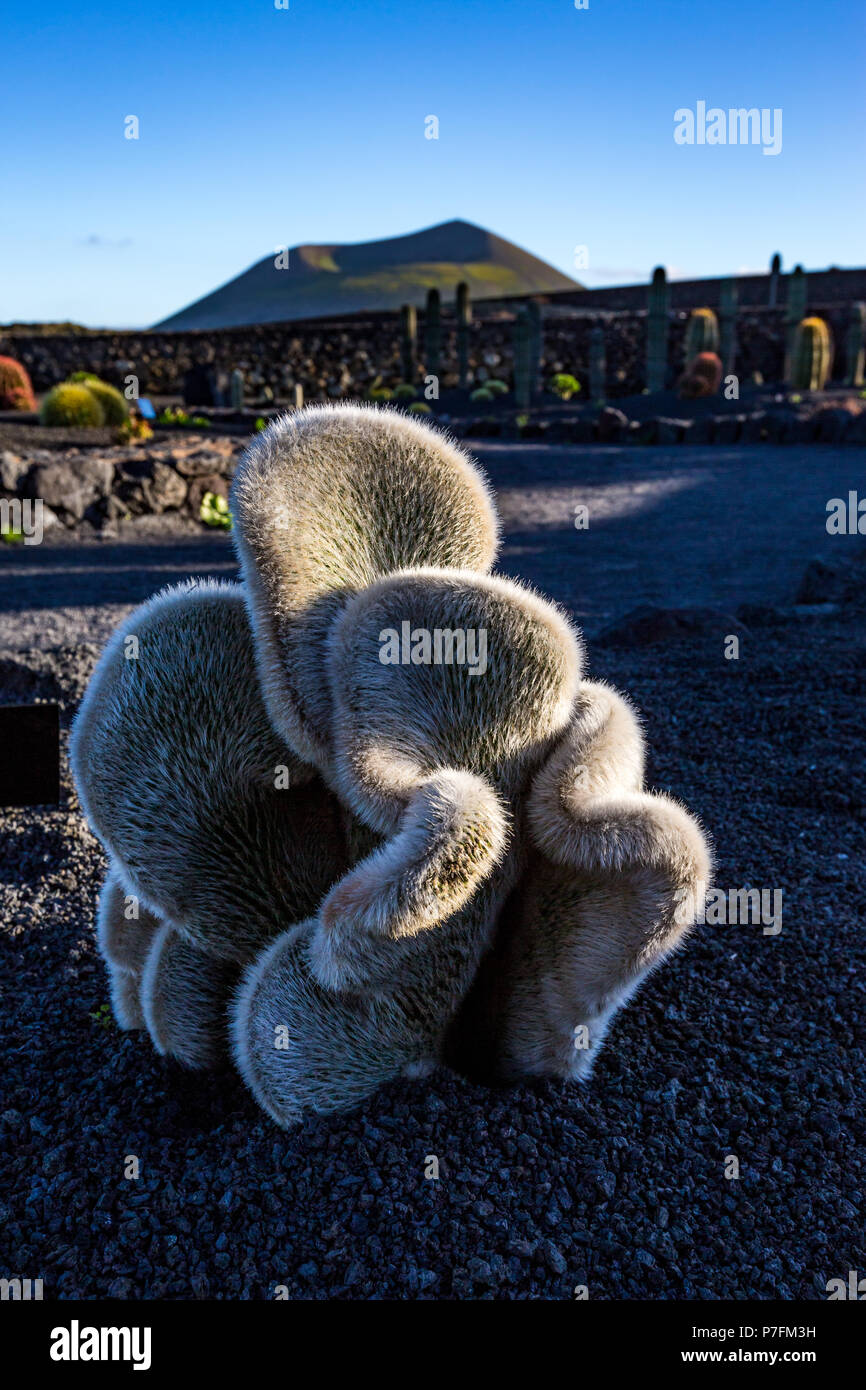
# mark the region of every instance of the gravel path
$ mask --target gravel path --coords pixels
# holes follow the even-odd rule
[[[866,858],[863,612],[842,611],[744,634],[739,661],[725,661],[718,634],[642,649],[590,648],[591,672],[628,690],[646,717],[651,783],[684,798],[716,839],[718,886],[783,891],[783,930],[770,936],[758,925],[701,926],[673,963],[651,979],[616,1023],[589,1089],[553,1084],[489,1093],[442,1071],[426,1082],[392,1084],[359,1113],[281,1134],[257,1109],[234,1074],[194,1076],[155,1058],[146,1040],[103,1025],[106,986],[90,930],[103,861],[66,784],[60,809],[7,812],[0,820],[0,887],[3,1095],[0,1123],[0,1273],[44,1278],[46,1297],[270,1298],[284,1284],[292,1297],[569,1298],[584,1284],[591,1298],[824,1298],[827,1279],[866,1268],[863,1228],[864,950],[861,888]],[[641,601],[730,605],[745,601],[790,602],[808,556],[857,539],[825,537],[824,502],[853,486],[857,452],[810,450],[711,450],[580,451],[581,492],[591,489],[589,531],[571,525],[576,450],[498,446],[479,451],[499,488],[507,530],[504,566],[567,602],[590,631]],[[0,700],[62,699],[67,721],[106,631],[125,608],[184,572],[233,573],[225,539],[207,536],[180,547],[110,543],[17,551],[0,565]],[[127,1155],[141,1160],[138,1180],[124,1179]],[[439,1158],[440,1179],[424,1178],[428,1155]],[[739,1179],[724,1176],[730,1155],[739,1159]],[[636,511],[630,481],[644,486]]]

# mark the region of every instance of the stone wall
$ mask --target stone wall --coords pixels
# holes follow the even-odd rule
[[[185,373],[196,363],[208,361],[227,387],[228,372],[237,367],[244,375],[248,401],[265,403],[286,401],[294,384],[302,385],[306,401],[363,396],[378,381],[390,387],[402,380],[399,317],[393,313],[201,333],[113,332],[44,336],[11,332],[0,341],[0,350],[24,361],[37,391],[44,391],[75,370],[91,370],[120,386],[128,372],[138,376],[141,394],[153,397],[182,395]],[[561,295],[547,301],[545,310],[543,375],[562,370],[577,375],[585,394],[589,388],[588,368],[590,331],[597,321],[605,327],[608,397],[638,394],[645,385],[646,310],[587,311],[588,294],[566,305]],[[759,371],[766,381],[782,380],[785,334],[784,309],[740,307],[737,320],[738,354],[734,369],[743,380]],[[470,369],[474,384],[491,375],[512,381],[513,312],[485,306],[476,310],[470,330]],[[845,350],[848,304],[839,301],[809,305],[830,323],[836,347],[832,380],[842,383],[846,371]],[[443,314],[440,385],[443,392],[457,386],[455,320]],[[687,311],[673,309],[669,343],[669,381],[672,385],[681,368]],[[420,313],[418,342],[422,354],[424,315]]]

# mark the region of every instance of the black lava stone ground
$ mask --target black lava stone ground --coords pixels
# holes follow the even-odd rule
[[[105,1018],[107,991],[90,926],[105,861],[79,814],[67,777],[62,808],[7,813],[0,834],[0,910],[3,928],[0,1273],[45,1279],[45,1297],[272,1298],[278,1285],[300,1298],[571,1298],[581,1284],[593,1299],[825,1298],[828,1279],[866,1268],[863,1222],[863,884],[866,849],[864,818],[864,621],[843,612],[747,635],[738,661],[724,661],[717,638],[633,650],[595,649],[591,671],[627,689],[644,713],[651,752],[650,782],[683,798],[715,838],[719,887],[783,890],[783,928],[773,937],[756,925],[703,926],[618,1018],[589,1087],[553,1083],[489,1093],[442,1071],[426,1082],[392,1084],[358,1113],[282,1133],[259,1111],[234,1074],[192,1075],[157,1059],[144,1036],[120,1034]],[[0,669],[0,700],[64,697],[68,718],[96,652],[76,646]],[[137,1181],[123,1176],[130,1155],[141,1162]],[[439,1180],[425,1177],[429,1155],[439,1159]],[[730,1155],[739,1159],[739,1178],[725,1177]]]

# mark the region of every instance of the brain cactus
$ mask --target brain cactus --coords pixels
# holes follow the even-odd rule
[[[698,308],[691,313],[686,330],[685,349],[685,359],[688,367],[700,354],[711,354],[719,351],[719,327],[716,315],[711,308]]]
[[[105,423],[105,416],[102,404],[86,384],[64,383],[52,389],[42,404],[41,417],[43,423],[50,426],[99,427]]]
[[[36,403],[29,376],[25,368],[15,359],[7,357],[0,357],[0,410],[35,411]]]
[[[712,352],[700,352],[689,364],[679,383],[679,393],[682,398],[689,399],[713,396],[719,391],[722,375],[722,363],[717,354]]]
[[[791,385],[799,390],[823,390],[830,374],[832,359],[832,347],[829,328],[825,321],[818,317],[809,317],[802,320],[796,330],[793,344],[791,370]]]

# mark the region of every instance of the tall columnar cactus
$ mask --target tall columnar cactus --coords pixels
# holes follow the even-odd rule
[[[737,281],[729,278],[722,281],[720,289],[719,310],[719,355],[721,359],[724,375],[734,373],[737,354],[736,321],[738,294]]]
[[[531,300],[527,307],[529,322],[529,388],[531,401],[537,391],[543,353],[543,317],[541,305],[536,300]]]
[[[529,312],[525,307],[521,307],[516,314],[514,329],[514,377],[515,403],[519,410],[529,410],[532,397],[532,325]]]
[[[802,266],[797,265],[789,278],[787,296],[785,322],[786,326],[785,341],[785,380],[790,381],[792,376],[794,347],[798,326],[806,316],[808,299],[807,279]]]
[[[602,401],[605,397],[606,383],[606,361],[604,329],[601,324],[597,324],[591,329],[589,370],[590,378],[590,396],[595,401]]]
[[[770,266],[770,278],[768,303],[771,308],[776,307],[778,296],[778,287],[781,270],[781,257],[779,253],[775,253],[772,258]]]
[[[235,369],[231,372],[230,381],[230,400],[232,409],[239,412],[243,411],[244,407],[244,378],[242,373],[239,369]]]
[[[441,335],[441,298],[438,289],[432,287],[428,293],[426,302],[425,325],[425,369],[427,374],[438,377],[440,373]]]
[[[469,327],[471,320],[471,305],[469,287],[466,282],[462,282],[457,285],[456,296],[457,342],[457,351],[459,383],[461,389],[465,389],[468,384],[469,358]]]
[[[810,317],[804,319],[796,328],[791,357],[791,373],[789,379],[791,386],[798,390],[823,390],[829,377],[832,364],[832,345],[830,331],[825,321],[818,317]]]
[[[808,290],[807,277],[802,265],[797,265],[789,278],[787,302],[787,321],[798,325],[806,315],[808,299]]]
[[[657,267],[653,273],[648,300],[646,385],[650,393],[664,389],[667,373],[668,320],[669,316],[669,290],[664,267]]]
[[[413,382],[416,371],[417,349],[417,312],[413,305],[406,304],[401,307],[401,353],[403,380],[408,383]]]
[[[719,345],[719,327],[716,315],[711,308],[697,308],[691,314],[687,325],[685,341],[685,354],[686,368],[701,353],[708,352],[717,353]]]
[[[851,306],[846,345],[846,385],[850,387],[862,387],[864,380],[864,365],[866,365],[866,303],[856,303]]]

